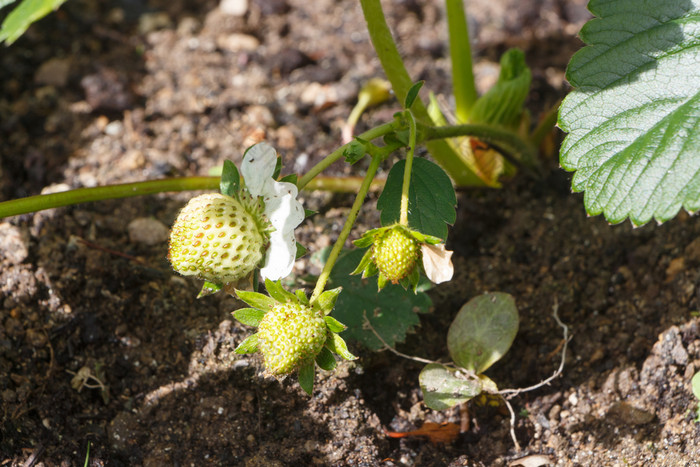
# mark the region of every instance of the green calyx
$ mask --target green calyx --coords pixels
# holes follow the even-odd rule
[[[441,239],[412,230],[406,226],[397,223],[389,226],[370,230],[353,243],[357,246],[363,248],[370,247],[352,274],[362,273],[363,278],[378,274],[378,287],[380,291],[389,282],[395,284],[399,283],[405,288],[411,287],[415,291],[420,278],[421,266],[421,244],[434,244],[441,243]]]
[[[340,292],[339,288],[323,292],[314,303],[310,303],[304,292],[300,290],[292,293],[284,289],[279,282],[266,280],[265,285],[270,296],[248,291],[236,291],[237,296],[251,307],[233,311],[234,317],[244,324],[257,327],[258,332],[248,337],[237,347],[236,352],[241,354],[259,351],[263,357],[265,367],[268,373],[275,376],[285,376],[298,370],[300,384],[307,393],[311,394],[316,363],[324,370],[332,370],[337,365],[333,353],[340,355],[343,359],[352,360],[357,358],[348,352],[345,342],[338,334],[346,327],[329,315]]]

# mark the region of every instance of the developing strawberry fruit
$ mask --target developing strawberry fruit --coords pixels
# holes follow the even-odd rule
[[[415,239],[411,237],[400,227],[396,227],[389,230],[376,240],[372,248],[372,258],[377,268],[387,279],[393,283],[397,283],[409,275],[416,265],[419,254],[418,243]]]

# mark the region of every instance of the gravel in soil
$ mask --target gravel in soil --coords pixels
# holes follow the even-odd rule
[[[436,447],[421,439],[388,439],[383,432],[413,430],[427,420],[460,422],[458,411],[434,412],[423,406],[417,378],[421,365],[392,355],[353,348],[362,358],[318,377],[313,396],[305,396],[292,377],[282,381],[263,377],[260,359],[235,355],[232,350],[251,332],[229,315],[242,304],[223,294],[196,300],[199,283],[174,275],[166,261],[165,233],[189,195],[173,194],[88,204],[5,219],[0,224],[0,397],[2,401],[1,465],[83,465],[89,445],[90,465],[420,465],[504,465],[528,453],[548,454],[558,465],[698,465],[700,431],[689,379],[700,367],[700,240],[697,220],[685,214],[661,226],[612,225],[584,214],[581,196],[570,194],[569,178],[551,157],[544,181],[517,177],[500,190],[467,190],[459,194],[458,218],[447,245],[455,251],[456,279],[431,291],[435,309],[398,350],[433,359],[446,358],[445,331],[462,304],[486,290],[512,293],[521,312],[521,327],[511,351],[488,372],[501,387],[528,387],[550,376],[559,366],[562,333],[552,316],[554,306],[572,334],[562,375],[545,387],[511,399],[518,414],[514,430],[524,451],[516,452],[510,438],[508,416],[498,408],[471,406],[469,429],[450,444]],[[52,190],[208,172],[228,158],[239,162],[243,148],[262,137],[278,147],[289,170],[302,173],[339,144],[340,130],[363,81],[381,74],[356,1],[298,1],[146,2],[71,0],[0,55],[0,197],[9,199]],[[470,1],[479,87],[483,89],[497,77],[497,56],[511,45],[523,48],[533,69],[533,94],[528,106],[536,113],[551,106],[566,90],[562,74],[569,56],[581,45],[574,36],[588,16],[582,1]],[[412,75],[450,98],[444,10],[429,0],[384,3]],[[351,197],[305,192],[304,201],[319,212],[299,234],[312,252],[334,241]],[[390,118],[398,107],[394,101],[371,112],[360,121],[358,131]],[[373,204],[364,209],[360,230],[377,225]],[[351,172],[340,164],[331,169],[336,176]],[[309,261],[300,261],[299,274],[313,269]]]

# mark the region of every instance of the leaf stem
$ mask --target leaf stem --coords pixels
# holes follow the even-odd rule
[[[452,69],[452,76],[453,92],[455,99],[455,114],[459,122],[467,122],[472,108],[477,98],[473,69],[468,25],[462,0],[446,0],[446,14],[448,22],[450,54]]]
[[[210,190],[215,190],[219,188],[220,177],[197,176],[166,179],[77,189],[63,192],[38,195],[7,201],[0,203],[0,218],[33,212],[70,205],[88,202],[139,196],[171,191]]]
[[[530,141],[534,147],[539,147],[547,134],[554,128],[557,122],[558,112],[561,102],[559,99],[546,113],[530,136]]]
[[[322,172],[332,164],[344,156],[345,151],[351,143],[347,143],[334,151],[313,167],[299,179],[297,186],[300,190],[310,183],[312,179]],[[383,136],[392,132],[396,129],[397,122],[393,121],[373,128],[357,136],[356,139],[369,141],[378,137]]]
[[[333,268],[358,216],[361,207],[368,192],[373,179],[383,158],[380,154],[372,155],[372,159],[368,168],[362,185],[353,204],[343,227],[332,249],[321,273],[318,279],[310,300],[312,305],[316,299],[323,291]]]
[[[408,215],[409,193],[413,161],[416,143],[416,123],[414,118],[410,111],[406,111],[406,115],[409,125],[409,143],[405,163],[402,190],[400,208],[400,217],[399,221],[401,225],[408,226]]]

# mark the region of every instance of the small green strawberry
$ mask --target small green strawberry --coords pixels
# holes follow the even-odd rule
[[[390,281],[395,284],[409,275],[416,266],[419,255],[418,241],[407,233],[404,228],[397,226],[385,232],[377,239],[372,247],[372,258],[378,270]]]
[[[247,208],[238,199],[221,194],[212,193],[195,197],[181,210],[171,230],[168,257],[174,269],[181,274],[194,276],[214,283],[221,284],[238,281],[253,271],[262,260],[267,239],[265,228],[260,226],[261,218],[253,203],[246,203]]]
[[[311,308],[297,303],[278,304],[265,314],[259,325],[258,338],[258,347],[264,358],[264,363],[267,370],[274,375],[286,375],[308,362],[313,361],[325,343],[327,336],[327,328],[325,319]]]
[[[236,295],[252,308],[240,308],[232,313],[236,319],[246,325],[258,327],[258,332],[249,336],[237,346],[235,352],[241,354],[262,352],[266,369],[271,374],[277,376],[285,376],[297,370],[300,385],[308,394],[312,393],[316,363],[325,370],[333,370],[336,366],[334,353],[347,360],[357,359],[348,350],[346,344],[338,333],[344,330],[345,326],[329,315],[334,307],[338,296],[342,292],[340,288],[325,291],[312,303],[301,289],[292,294],[284,289],[280,283],[266,279],[265,286],[270,296],[250,291],[236,291]]]
[[[415,292],[422,272],[426,273],[429,279],[436,283],[443,282],[448,274],[442,271],[448,268],[449,256],[445,253],[441,254],[447,257],[445,262],[435,256],[433,252],[434,246],[443,242],[440,238],[423,234],[399,223],[367,231],[362,237],[353,243],[361,248],[369,247],[359,264],[352,274],[362,273],[363,278],[372,276],[378,273],[378,287],[380,291],[389,281],[394,284],[400,283],[404,288],[412,287]],[[445,251],[443,245],[438,251]],[[450,279],[453,272],[449,272]]]

